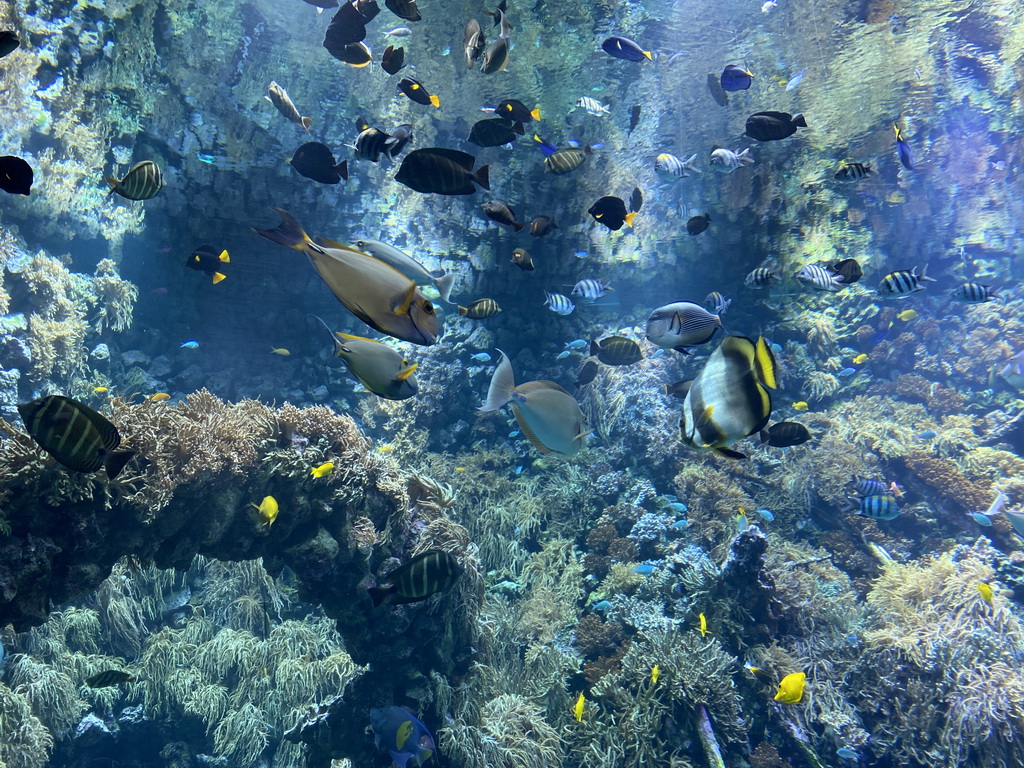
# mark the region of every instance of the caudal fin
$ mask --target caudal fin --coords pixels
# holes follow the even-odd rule
[[[279,208],[274,208],[283,219],[277,228],[263,230],[252,227],[255,233],[275,243],[299,250],[303,250],[304,246],[311,242],[296,219],[287,212]]]
[[[107,457],[104,464],[108,478],[112,480],[116,478],[130,459],[135,455],[135,452],[129,450],[111,453]]]
[[[455,279],[455,273],[447,273],[435,279],[435,286],[438,291],[440,298],[443,302],[451,304],[450,295]]]
[[[808,126],[804,117],[802,114],[798,114],[792,119],[792,124],[801,127],[808,127]]]
[[[489,166],[485,165],[474,172],[471,176],[472,180],[476,182],[480,186],[486,190],[490,190],[489,181]]]
[[[512,399],[515,389],[514,371],[506,354],[502,350],[497,350],[502,357],[492,377],[485,402],[477,409],[484,412],[497,410],[505,405]]]
[[[312,121],[311,117],[301,117],[301,123],[306,132],[309,133],[309,131]]]

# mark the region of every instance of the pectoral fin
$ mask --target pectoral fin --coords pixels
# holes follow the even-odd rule
[[[401,381],[405,381],[412,376],[418,367],[418,363],[415,363],[400,370],[396,376],[396,380]]]

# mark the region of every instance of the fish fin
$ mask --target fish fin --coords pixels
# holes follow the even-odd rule
[[[104,461],[104,466],[108,477],[111,481],[117,477],[131,458],[135,455],[135,451],[128,450],[114,452],[109,454]]]
[[[302,126],[308,134],[312,121],[311,117],[301,117],[300,120]]]
[[[372,601],[375,608],[384,603],[387,599],[396,589],[395,585],[388,585],[384,586],[369,587],[367,591]]]
[[[801,127],[808,127],[808,126],[804,117],[802,114],[797,114],[792,120],[792,124]]]
[[[298,250],[304,250],[306,246],[313,243],[294,217],[283,209],[273,208],[281,217],[281,222],[276,228],[263,230],[252,227],[253,231],[262,237],[278,244]]]
[[[318,236],[314,240],[315,243],[323,247],[342,250],[351,250],[350,248],[336,241]]]
[[[459,317],[465,317],[468,313],[468,308],[461,305],[457,305],[457,309]]]
[[[557,391],[566,394],[570,394],[561,386],[554,382],[546,380],[539,380],[526,383],[515,388],[517,393],[524,395],[537,391]]]
[[[405,381],[411,377],[418,367],[419,363],[414,363],[414,364],[407,366],[400,370],[396,376],[396,380],[401,381]]]
[[[537,135],[535,134],[533,138],[535,142],[539,144],[542,150],[546,156],[549,156],[558,150],[556,147],[546,142]]]
[[[742,460],[748,457],[744,454],[724,447],[714,448],[715,452],[724,457],[734,460]]]
[[[408,315],[411,306],[415,299],[416,291],[417,287],[415,282],[410,280],[409,286],[404,293],[397,296],[391,310],[398,315]]]
[[[763,444],[770,440],[770,435],[767,429],[762,428],[759,433],[760,442]]]
[[[439,294],[440,299],[444,302],[449,304],[453,303],[450,299],[450,294],[456,277],[454,273],[448,273],[440,276],[435,279],[435,286]]]
[[[551,452],[551,449],[544,445],[535,434],[523,417],[521,411],[517,406],[513,405],[513,411],[519,426],[523,434],[536,449],[542,453],[546,454]]]
[[[348,162],[347,160],[343,160],[342,162],[335,166],[335,169],[339,174],[343,180],[347,181],[349,177]]]
[[[653,57],[651,52],[649,51],[642,51],[643,54],[648,60],[653,61]]]
[[[694,426],[698,430],[712,422],[715,406],[709,404],[697,419]]]
[[[514,371],[508,358],[503,351],[499,350],[501,359],[492,376],[485,402],[477,409],[486,412],[497,410],[505,405],[512,399],[515,389]]]
[[[440,108],[440,102],[439,98],[436,94],[432,94],[429,100],[432,105],[436,108]]]
[[[937,279],[926,276],[926,271],[928,267],[927,263],[921,270],[919,275],[917,275],[919,281],[924,282],[937,282]]]
[[[595,356],[599,355],[601,348],[597,340],[591,340],[590,345],[590,355]]]
[[[632,228],[633,226],[633,221],[638,213],[634,211],[626,214],[624,218],[625,223]]]
[[[225,248],[218,257],[219,261],[223,263],[230,263],[230,259],[228,251]]]
[[[513,224],[513,228],[515,232],[519,232],[523,230],[525,228],[525,224],[520,222],[516,222]]]
[[[110,176],[105,176],[104,179],[109,184],[111,188],[110,192],[113,192],[116,187],[120,184],[120,180],[116,179],[116,177]]]
[[[485,165],[471,174],[471,179],[486,190],[490,190],[489,181],[489,166]]]
[[[759,336],[755,346],[754,365],[754,371],[757,378],[764,385],[772,389],[776,389],[778,385],[776,373],[776,363],[774,357],[768,344],[764,337]]]
[[[511,130],[517,135],[521,136],[525,134],[525,130],[524,126],[522,122],[515,122],[512,126]]]
[[[226,279],[226,275],[222,273],[218,272],[214,272],[212,276],[212,283],[217,284],[225,279]]]

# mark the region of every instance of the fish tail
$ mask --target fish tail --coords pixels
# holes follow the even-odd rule
[[[300,120],[302,126],[308,134],[312,121],[311,117],[301,117]]]
[[[218,260],[223,263],[230,263],[229,253],[225,248],[218,257]]]
[[[429,99],[430,103],[436,108],[440,108],[440,102],[439,98],[436,94],[432,94]]]
[[[111,188],[111,192],[117,187],[120,182],[116,177],[110,176],[105,176],[104,178],[106,182]]]
[[[501,356],[501,360],[496,368],[489,386],[486,401],[477,409],[486,412],[497,410],[505,405],[512,399],[515,389],[514,371],[506,354],[502,351],[498,350]]]
[[[798,114],[793,118],[792,123],[799,127],[808,127],[805,119],[802,114]]]
[[[767,429],[762,429],[759,434],[761,444],[767,443],[770,438],[770,435]]]
[[[591,340],[590,345],[590,355],[595,356],[599,355],[601,348],[599,344],[596,340]]]
[[[274,208],[283,219],[277,228],[263,230],[252,227],[255,233],[275,243],[298,250],[303,250],[307,244],[311,244],[311,241],[298,222],[292,215],[280,208]]]
[[[515,232],[519,232],[525,228],[525,224],[517,221],[512,224],[513,228]]]
[[[629,212],[624,217],[625,223],[632,228],[633,224],[633,220],[634,220],[638,212]]]
[[[642,51],[643,54],[648,60],[653,61],[653,57],[651,52],[649,51]]]
[[[541,112],[539,107],[531,111],[530,113],[534,120],[541,121]]]
[[[349,177],[348,162],[347,160],[343,160],[342,162],[335,166],[335,169],[339,174],[343,180],[347,181]]]
[[[120,451],[109,454],[104,461],[104,466],[106,470],[108,478],[112,480],[118,476],[128,462],[136,453],[129,450],[127,451]]]
[[[212,283],[217,284],[225,279],[226,279],[226,275],[222,273],[218,272],[214,272],[212,276]]]
[[[451,304],[450,295],[455,279],[455,273],[447,273],[435,279],[435,286],[438,291],[440,297],[443,302]]]
[[[471,174],[471,179],[486,190],[490,190],[489,181],[489,166],[485,165]]]

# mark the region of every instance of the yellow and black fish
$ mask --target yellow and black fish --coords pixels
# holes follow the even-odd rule
[[[430,550],[417,556],[388,575],[381,586],[368,588],[368,592],[375,607],[384,603],[401,604],[418,602],[451,588],[464,570],[451,554],[437,550]]]
[[[67,397],[52,394],[17,406],[29,435],[61,464],[75,471],[84,472],[94,472],[104,467],[110,480],[115,478],[133,455],[134,451],[116,451],[120,443],[120,435],[116,427],[102,415],[85,405]]]
[[[516,248],[513,252],[511,262],[524,271],[534,271],[535,268],[533,262],[531,254],[523,248]]]
[[[85,684],[91,688],[103,688],[136,681],[136,676],[119,670],[104,670],[85,679]]]
[[[846,182],[855,182],[860,180],[875,172],[868,164],[856,162],[842,163],[834,175],[836,180]]]
[[[230,262],[229,252],[225,249],[219,252],[211,246],[204,245],[196,249],[189,257],[186,263],[187,267],[204,273],[211,278],[213,283],[216,284],[227,278],[221,270]]]
[[[458,308],[459,315],[472,319],[486,319],[494,316],[502,311],[497,302],[489,298],[483,298],[471,302],[468,307],[460,306]]]
[[[111,187],[109,194],[115,193],[130,200],[138,201],[152,198],[164,187],[164,180],[159,166],[154,161],[141,161],[133,166],[123,178],[119,180],[111,175],[104,178]]]
[[[421,83],[413,78],[405,77],[398,82],[398,89],[413,101],[422,105],[432,105],[439,108],[440,104],[438,96],[427,91]]]
[[[630,365],[637,362],[643,358],[642,350],[635,340],[620,336],[612,336],[600,341],[591,341],[590,353],[598,358],[602,363],[612,366],[621,366]]]
[[[620,198],[612,196],[603,196],[588,209],[588,213],[597,221],[614,231],[618,231],[625,224],[631,227],[637,212],[627,212],[625,201]]]
[[[520,101],[513,99],[507,99],[500,102],[494,111],[496,115],[512,120],[519,123],[526,123],[534,120],[541,121],[541,113],[539,107],[531,110],[524,104]]]

